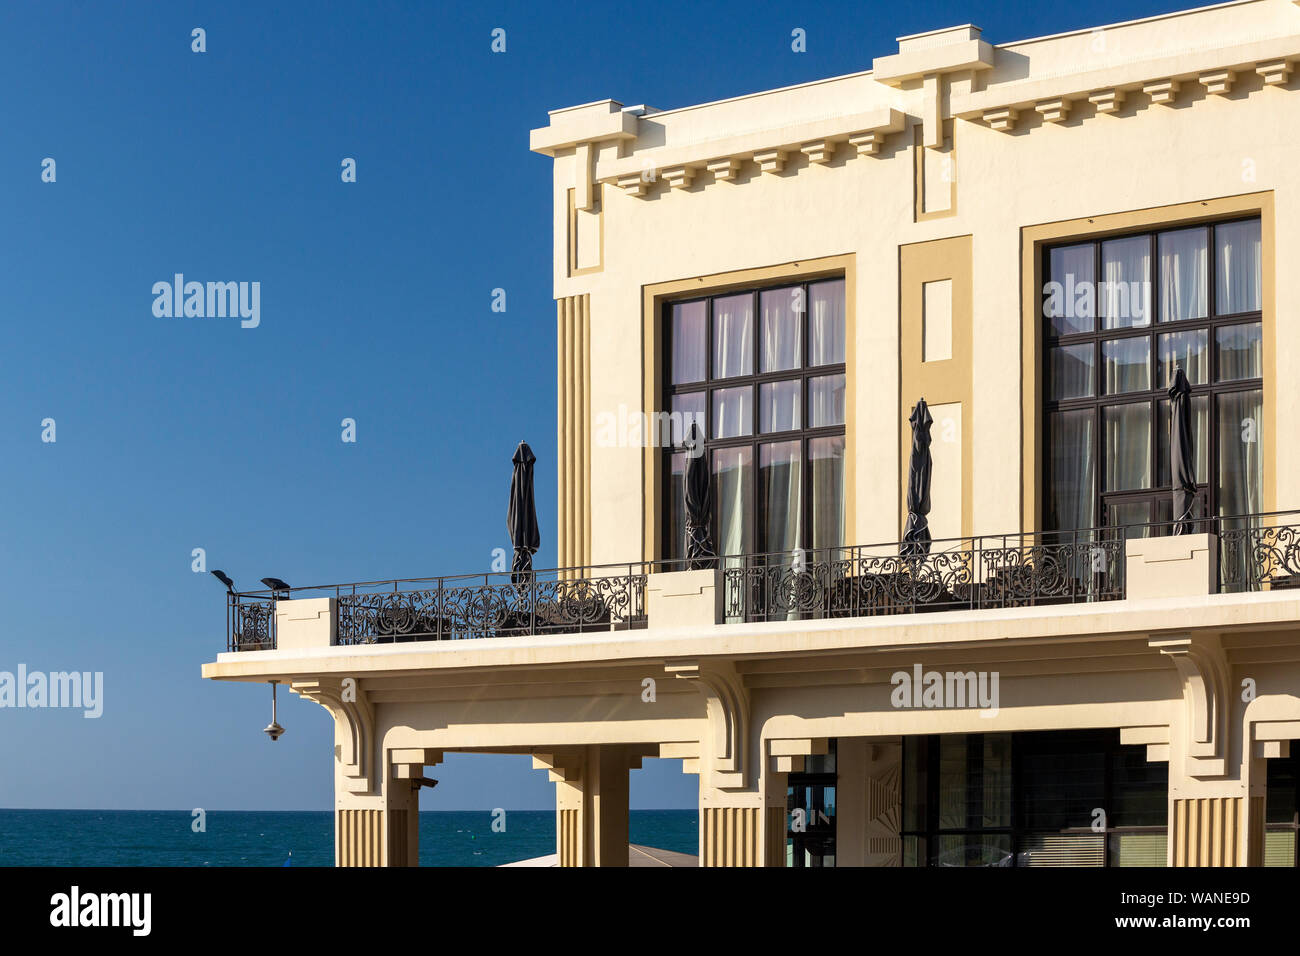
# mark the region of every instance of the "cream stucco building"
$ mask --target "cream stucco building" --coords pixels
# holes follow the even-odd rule
[[[553,161],[554,292],[558,307],[559,572],[353,584],[323,591],[231,595],[229,649],[202,669],[210,679],[281,682],[330,710],[336,726],[336,861],[341,865],[414,865],[418,779],[448,751],[525,753],[554,780],[561,865],[627,865],[628,771],[646,757],[676,757],[698,779],[702,865],[1295,865],[1297,772],[1289,741],[1300,737],[1300,559],[1300,443],[1290,438],[1300,401],[1300,253],[1300,5],[1290,0],[1242,1],[998,46],[971,24],[903,38],[862,73],[663,112],[604,100],[553,111],[530,145]],[[717,561],[686,569],[683,481],[688,422],[702,426]],[[1197,471],[1194,521],[1171,536],[1170,387],[1177,369],[1186,375]],[[928,552],[903,556],[913,407],[924,397],[933,418]]]

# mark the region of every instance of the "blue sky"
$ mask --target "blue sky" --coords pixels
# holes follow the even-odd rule
[[[323,809],[332,805],[331,723],[323,709],[285,693],[280,700],[286,735],[273,746],[260,731],[270,717],[266,687],[202,682],[198,669],[223,648],[223,592],[211,577],[190,571],[194,547],[248,589],[267,574],[306,585],[487,570],[493,548],[503,547],[512,447],[525,437],[536,452],[542,567],[553,564],[555,476],[555,314],[550,283],[550,160],[527,151],[528,129],[545,125],[547,110],[608,97],[666,109],[866,69],[903,34],[974,21],[995,44],[1169,11],[1181,5],[1134,0],[1065,6],[987,3],[663,3],[620,10],[585,4],[78,2],[0,7],[0,68],[6,148],[0,152],[0,271],[4,330],[0,374],[0,669],[104,671],[104,716],[90,721],[73,711],[0,709],[0,807]],[[524,758],[452,757],[425,809],[553,807],[552,784]],[[180,271],[193,280],[261,282],[261,326],[244,330],[236,319],[155,318],[151,286]],[[694,807],[696,780],[671,761],[650,761],[632,777],[634,807]],[[357,183],[340,182],[342,158],[356,158]],[[191,52],[192,28],[206,29],[207,53]],[[807,53],[790,51],[793,28],[807,30]],[[341,442],[341,419],[356,419],[357,442]],[[506,30],[506,53],[491,53],[491,30]],[[506,289],[507,312],[491,311],[492,289]],[[41,182],[43,158],[56,160],[56,182]],[[43,419],[55,419],[57,442],[41,441]]]

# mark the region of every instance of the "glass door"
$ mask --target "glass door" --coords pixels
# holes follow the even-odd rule
[[[805,757],[805,772],[789,774],[787,784],[787,814],[786,865],[792,867],[834,867],[836,860],[836,744],[832,740],[828,754]]]

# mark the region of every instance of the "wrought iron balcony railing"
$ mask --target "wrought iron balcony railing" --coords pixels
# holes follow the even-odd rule
[[[857,617],[966,609],[1007,608],[1119,600],[1125,598],[1126,539],[1169,534],[1173,525],[1167,522],[1061,532],[985,536],[933,541],[928,554],[908,555],[901,543],[721,557],[713,565],[722,594],[721,623]],[[685,570],[682,560],[536,571],[522,576],[507,572],[290,589],[289,598],[334,597],[333,643],[343,645],[615,631],[647,627],[647,578],[652,572]],[[1218,590],[1222,593],[1300,588],[1300,511],[1195,519],[1190,531],[1217,537]],[[229,595],[227,629],[229,651],[276,648],[276,594],[260,590]]]
[[[645,596],[647,565],[639,563],[593,567],[541,570],[525,574],[506,572],[289,589],[290,599],[330,597],[336,599],[336,645],[349,645],[638,629],[646,627]],[[268,591],[231,594],[228,601],[228,648],[233,651],[275,648],[275,597]]]
[[[1300,510],[1235,516],[1213,519],[1209,528],[1217,534],[1219,545],[1219,592],[1229,593],[1300,588]]]
[[[1114,528],[1038,535],[1022,534],[933,541],[928,554],[908,555],[899,543],[721,558],[725,582],[724,611],[727,621],[761,621],[867,616],[949,610],[1015,607],[1123,599],[1124,540]]]
[[[274,649],[276,645],[275,618],[275,602],[268,597],[258,596],[270,592],[256,592],[248,594],[229,593],[227,603],[227,621],[228,651],[263,650]]]

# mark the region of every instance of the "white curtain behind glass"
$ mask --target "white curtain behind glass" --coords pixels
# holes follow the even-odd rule
[[[702,301],[673,306],[673,333],[672,382],[677,383],[697,382],[706,379],[706,337],[707,303]]]
[[[758,545],[764,552],[780,552],[789,553],[802,544],[801,476],[800,442],[793,441],[760,445],[760,483],[763,490],[762,511],[763,540]]]
[[[844,438],[838,436],[812,439],[808,442],[812,468],[812,535],[811,544],[814,549],[837,548],[844,544],[844,513],[843,468]]]
[[[1051,479],[1047,492],[1047,518],[1053,530],[1070,530],[1095,527],[1095,479],[1096,465],[1093,453],[1094,443],[1093,437],[1094,419],[1091,410],[1053,413],[1050,417]]]
[[[786,382],[765,383],[760,386],[760,431],[765,432],[778,432],[801,428],[800,401],[801,381],[795,380]]]
[[[1116,491],[1142,489],[1150,486],[1152,458],[1151,437],[1151,406],[1147,401],[1133,404],[1109,406],[1103,410],[1105,453],[1105,491]]]
[[[797,295],[802,295],[802,289],[798,287],[790,289],[781,289],[764,292],[761,297],[762,362],[761,371],[765,372],[786,370],[798,367],[801,361],[801,333],[798,313],[795,309]]]
[[[1146,236],[1102,242],[1103,280],[1104,284],[1101,302],[1106,329],[1146,326],[1150,324],[1150,242]]]
[[[1219,314],[1226,315],[1260,310],[1262,306],[1261,225],[1259,219],[1216,227],[1216,279],[1217,295],[1216,304]]]
[[[714,473],[715,477],[714,500],[717,509],[719,530],[718,553],[722,555],[742,555],[750,551],[745,537],[746,523],[746,504],[744,490],[749,482],[747,477],[752,461],[751,451],[747,448],[735,449],[721,449],[713,453]]]
[[[714,314],[714,377],[730,377],[752,373],[753,340],[752,296],[744,295],[715,299],[713,304]]]
[[[1206,316],[1207,279],[1207,264],[1206,231],[1201,228],[1163,233],[1159,234],[1161,321],[1174,321]]]
[[[831,281],[810,286],[809,338],[810,344],[809,364],[815,366],[845,362],[845,325],[844,280]]]
[[[1255,514],[1262,510],[1261,478],[1262,472],[1261,430],[1262,394],[1258,389],[1244,392],[1221,394],[1216,398],[1218,407],[1219,511],[1221,515]]]
[[[843,424],[845,415],[845,375],[831,375],[829,376],[816,376],[809,379],[809,399],[810,403],[809,422],[810,426],[815,427],[838,424]]]

